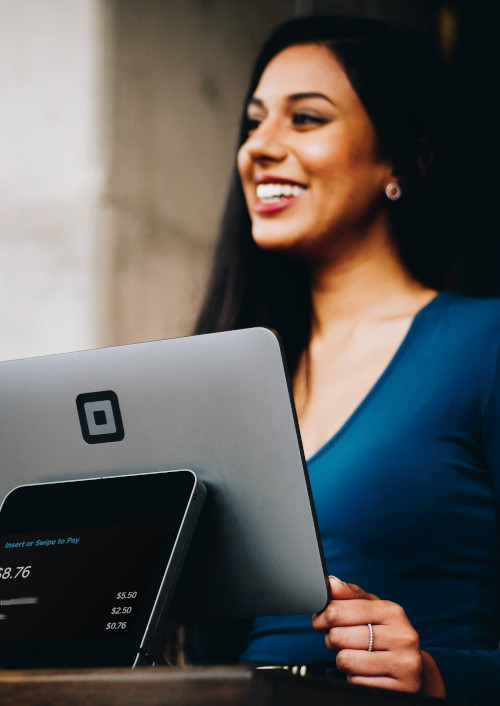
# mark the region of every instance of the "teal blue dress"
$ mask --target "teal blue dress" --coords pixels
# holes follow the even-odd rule
[[[449,698],[483,706],[500,704],[500,402],[500,300],[475,300],[444,291],[417,314],[401,346],[379,380],[345,424],[307,463],[328,572],[381,597],[402,604],[420,637],[421,647],[433,655],[444,679]],[[241,660],[269,664],[302,664],[332,660],[335,656],[326,648],[323,636],[312,629],[310,615],[255,618]]]

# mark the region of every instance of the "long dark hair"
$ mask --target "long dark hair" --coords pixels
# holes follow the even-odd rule
[[[319,43],[329,48],[340,62],[372,121],[377,135],[379,154],[393,163],[404,191],[403,198],[391,204],[391,222],[395,241],[403,261],[410,273],[425,285],[439,289],[443,287],[453,256],[454,232],[453,217],[458,190],[457,177],[459,170],[454,158],[457,153],[449,81],[444,65],[421,37],[408,29],[395,28],[381,22],[365,18],[324,15],[296,19],[283,24],[271,35],[257,58],[245,104],[252,95],[266,66],[274,56],[287,47],[299,44]],[[290,370],[294,372],[303,351],[308,344],[311,328],[311,306],[308,268],[304,262],[258,248],[251,237],[251,224],[238,174],[235,167],[223,218],[206,299],[194,332],[203,333],[260,325],[275,328],[282,337]],[[245,110],[241,122],[238,145],[243,144],[247,135]]]

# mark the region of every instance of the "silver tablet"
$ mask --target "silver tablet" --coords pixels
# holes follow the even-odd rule
[[[294,407],[279,338],[269,329],[255,328],[0,363],[0,497],[19,484],[186,468],[193,470],[208,490],[194,548],[187,560],[196,581],[183,582],[183,610],[194,615],[245,616],[315,612],[321,610],[329,599],[325,568]]]

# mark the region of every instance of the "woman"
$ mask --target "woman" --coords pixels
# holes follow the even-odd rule
[[[500,482],[500,464],[495,423],[500,417],[500,387],[496,382],[500,329],[500,305],[496,301],[480,302],[442,291],[451,257],[458,154],[443,68],[417,37],[374,21],[330,16],[294,20],[275,31],[258,58],[246,104],[237,162],[207,299],[196,329],[198,333],[256,325],[273,326],[282,336],[293,379],[294,395],[328,569],[333,600],[320,615],[255,618],[238,658],[259,664],[305,664],[333,661],[351,682],[452,698],[478,704],[496,704],[500,690],[500,574],[497,500]]]

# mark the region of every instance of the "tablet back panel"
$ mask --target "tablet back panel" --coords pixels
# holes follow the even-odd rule
[[[184,588],[185,610],[190,613],[236,616],[313,612],[322,609],[327,600],[324,563],[318,538],[305,465],[279,339],[268,329],[256,328],[0,363],[0,496],[22,483],[185,468],[193,469],[208,488],[197,549],[189,556],[195,583],[193,596]]]

